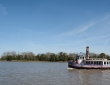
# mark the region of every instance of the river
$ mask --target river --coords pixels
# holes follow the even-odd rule
[[[80,70],[76,69],[70,70],[67,69],[67,62],[4,62],[0,61],[0,85],[110,85],[110,70]]]

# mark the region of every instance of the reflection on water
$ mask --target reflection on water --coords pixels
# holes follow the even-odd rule
[[[94,70],[96,69],[92,70],[81,70],[75,69],[70,71],[73,72],[74,77],[75,75],[74,80],[75,84],[80,85],[109,85],[110,77],[110,70]]]
[[[64,63],[60,62],[0,62],[0,85],[109,85],[110,75],[110,70],[76,70],[78,69],[71,70],[67,70],[67,64],[65,61]]]

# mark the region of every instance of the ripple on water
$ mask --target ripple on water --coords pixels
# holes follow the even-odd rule
[[[71,70],[67,70],[67,64],[65,61],[64,63],[60,62],[0,62],[0,85],[109,85],[110,75],[110,70],[79,70],[75,69]]]

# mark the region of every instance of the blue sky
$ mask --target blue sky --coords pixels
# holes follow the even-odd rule
[[[57,53],[62,51],[68,53],[72,53],[85,52],[86,45],[90,47],[90,52],[99,53],[103,52],[110,55],[110,0],[0,0],[0,55],[2,55],[4,51],[5,52],[9,51],[24,52],[28,52],[26,51],[33,52],[34,54],[50,52]]]

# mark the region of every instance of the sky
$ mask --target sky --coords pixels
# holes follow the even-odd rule
[[[103,52],[104,53],[110,55],[110,0],[0,0],[0,55],[4,54],[3,53],[3,52],[7,52],[14,51],[18,53],[21,52],[33,52],[34,54],[50,52],[55,53],[61,52],[72,53],[86,52],[85,48],[87,47],[85,46],[89,46],[90,50],[90,52],[99,54]]]

